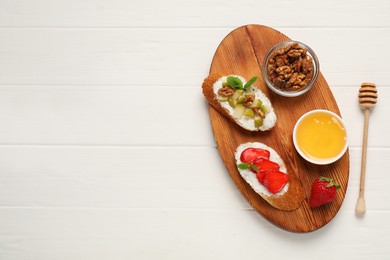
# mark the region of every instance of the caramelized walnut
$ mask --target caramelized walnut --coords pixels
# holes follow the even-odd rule
[[[265,118],[265,114],[262,110],[257,107],[256,107],[252,108],[252,109],[256,115],[258,115],[262,118],[264,119]]]
[[[243,104],[246,107],[250,107],[253,103],[255,99],[255,95],[252,93],[248,93],[250,94],[246,94],[244,99]]]
[[[223,97],[229,97],[233,95],[235,91],[234,89],[229,86],[224,86],[218,90],[218,94]]]
[[[268,77],[275,87],[284,90],[291,91],[295,91],[300,89],[305,88],[312,78],[314,70],[314,66],[312,58],[307,54],[307,49],[301,46],[297,43],[293,43],[282,47],[278,49],[272,54],[268,60],[267,73],[268,71]]]

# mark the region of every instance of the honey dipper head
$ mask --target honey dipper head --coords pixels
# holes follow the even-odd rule
[[[361,108],[366,109],[372,109],[375,105],[377,101],[377,96],[378,98],[376,86],[374,83],[362,83],[360,88],[359,91],[359,96],[358,94],[359,101]]]

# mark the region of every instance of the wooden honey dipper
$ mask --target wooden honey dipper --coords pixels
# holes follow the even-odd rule
[[[364,129],[362,151],[361,172],[360,181],[360,185],[359,196],[356,207],[355,212],[357,216],[362,216],[365,214],[366,210],[364,194],[365,179],[366,171],[366,167],[367,145],[368,135],[369,117],[371,109],[375,106],[378,97],[377,92],[376,85],[372,83],[362,83],[359,92],[359,96],[358,94],[360,106],[364,111]]]

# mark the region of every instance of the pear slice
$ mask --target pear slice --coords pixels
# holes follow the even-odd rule
[[[240,104],[237,104],[235,109],[234,112],[233,116],[237,119],[240,119],[243,115],[245,111],[245,109],[246,109],[244,105]]]

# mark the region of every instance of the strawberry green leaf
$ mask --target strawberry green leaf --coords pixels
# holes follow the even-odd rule
[[[328,188],[332,187],[333,185],[336,189],[340,189],[341,187],[340,185],[336,184],[334,180],[333,179],[321,176],[320,178],[319,176],[319,180],[322,182],[327,182],[329,183],[325,186]]]

